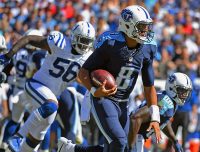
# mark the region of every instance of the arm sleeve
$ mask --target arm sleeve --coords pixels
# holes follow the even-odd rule
[[[99,47],[94,50],[94,51],[86,61],[83,65],[83,69],[84,68],[90,71],[90,72],[96,69],[98,69],[105,68],[106,64],[109,60],[109,50],[108,52],[109,48],[107,47],[109,47],[106,42],[108,41],[105,41],[104,44],[103,44]]]
[[[151,60],[149,61],[144,63],[142,69],[142,78],[144,86],[148,86],[146,87],[154,85],[154,72],[152,62],[153,64],[153,60]]]
[[[146,85],[146,87],[154,85],[154,74],[153,63],[153,59],[155,58],[157,50],[157,44],[153,45],[151,45],[149,50],[149,54],[148,52],[147,55],[148,53],[147,58],[145,58],[143,62],[142,73],[142,80],[145,87]]]

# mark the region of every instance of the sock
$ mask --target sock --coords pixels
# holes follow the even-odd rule
[[[31,147],[27,144],[26,140],[24,140],[20,148],[20,152],[33,152],[34,150],[35,149]]]
[[[7,142],[7,140],[17,132],[19,128],[20,124],[15,122],[12,120],[10,120],[6,126],[5,129],[4,133],[3,142]]]
[[[94,146],[87,146],[87,147],[79,145],[76,145],[75,148],[75,152],[103,152],[103,146],[98,145]]]

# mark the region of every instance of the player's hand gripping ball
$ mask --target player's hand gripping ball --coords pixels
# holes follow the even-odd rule
[[[113,76],[108,71],[101,69],[97,69],[99,70],[95,70],[91,72],[91,75],[90,75],[94,86],[99,87],[106,79],[105,89],[109,90],[110,89],[111,89],[116,86],[116,82]]]

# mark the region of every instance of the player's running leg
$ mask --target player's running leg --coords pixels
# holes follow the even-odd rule
[[[27,137],[23,141],[21,145],[17,145],[20,147],[16,147],[16,143],[15,142],[13,143],[11,139],[9,143],[9,144],[12,151],[20,150],[22,152],[32,152],[35,147],[43,140],[46,133],[48,129],[54,120],[58,109],[57,100],[56,96],[51,92],[51,90],[41,83],[35,80],[31,79],[32,80],[27,81],[25,87],[26,92],[34,99],[34,105],[37,109],[33,111],[24,125],[28,128],[28,133]]]
[[[18,99],[18,101],[15,101],[13,104],[12,115],[11,119],[8,123],[5,128],[5,130],[3,134],[3,142],[7,143],[8,139],[15,134],[18,130],[20,126],[20,124],[22,121],[24,114],[25,110],[26,100],[27,100],[25,92],[22,90],[16,90],[16,88],[14,92],[18,91],[17,92],[13,98]]]
[[[58,113],[61,119],[64,126],[63,127],[65,128],[62,128],[62,136],[67,138],[68,139],[72,140],[73,144],[74,143],[76,142],[77,126],[79,125],[77,125],[79,118],[78,120],[79,114],[79,109],[75,93],[73,93],[67,89],[65,89],[61,95],[59,99],[59,106]]]
[[[122,103],[111,101],[113,100],[105,99],[106,98],[99,100],[94,99],[94,101],[92,101],[92,113],[97,124],[100,130],[106,139],[109,144],[109,152],[124,152],[124,151],[127,147],[127,139],[129,124],[129,117],[127,111],[127,102],[120,102]]]

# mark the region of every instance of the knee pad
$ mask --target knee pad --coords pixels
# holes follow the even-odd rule
[[[28,124],[29,128],[29,132],[35,139],[39,140],[43,140],[46,133],[48,129],[53,122],[56,116],[58,107],[55,103],[51,102],[46,102],[48,103],[45,103],[39,108],[34,111],[29,118],[26,123]]]
[[[44,119],[51,115],[52,114],[56,111],[57,111],[58,107],[57,104],[56,104],[53,102],[46,102],[39,108],[38,109],[38,110],[40,114]]]

